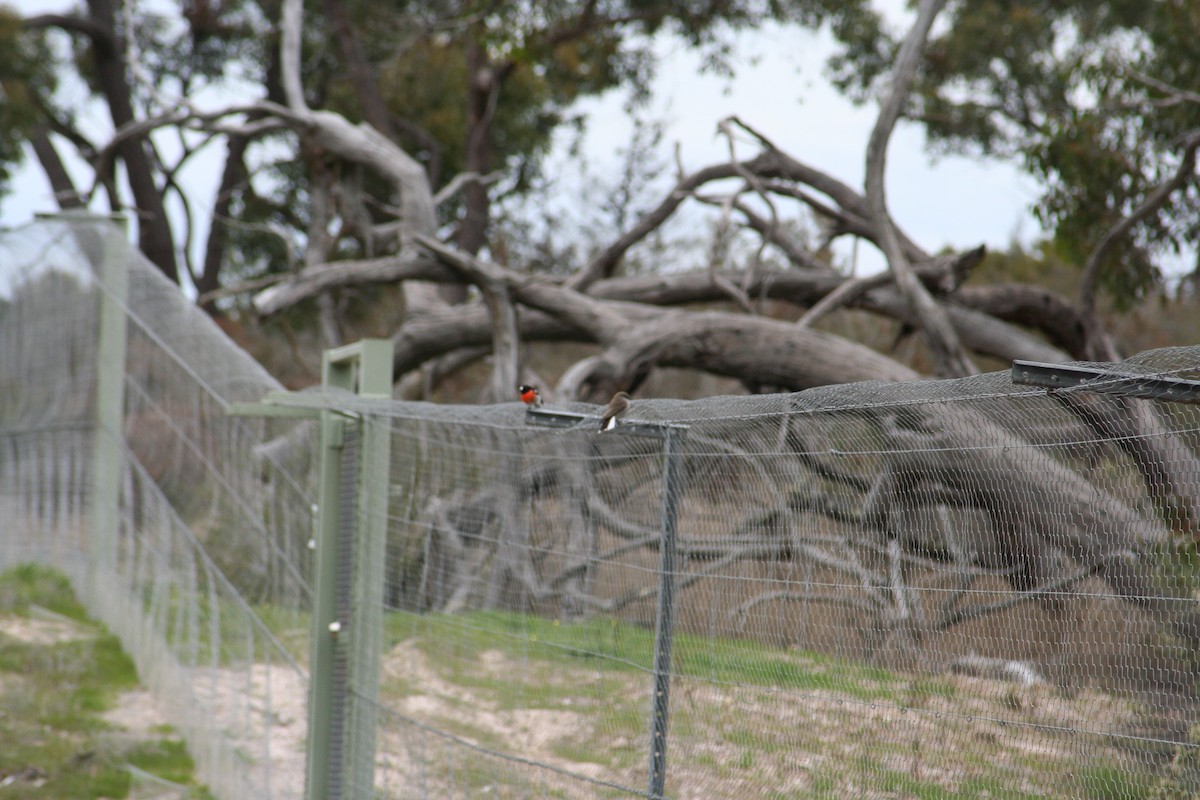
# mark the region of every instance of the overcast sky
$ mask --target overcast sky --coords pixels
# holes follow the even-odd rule
[[[825,79],[822,65],[832,46],[828,37],[773,27],[740,37],[738,75],[733,79],[701,74],[698,57],[680,45],[664,46],[666,57],[657,76],[649,115],[666,123],[665,149],[668,154],[677,143],[684,168],[691,170],[728,159],[728,143],[716,135],[716,122],[735,113],[792,155],[856,187],[862,186],[866,142],[875,118],[875,106],[857,108],[836,94]],[[1041,233],[1028,208],[1034,196],[1031,183],[1009,165],[958,158],[930,159],[916,126],[900,124],[890,143],[887,188],[891,213],[914,240],[931,252],[946,246],[965,248],[984,243],[995,248],[1005,248],[1015,236],[1026,243]],[[618,148],[629,140],[631,123],[622,110],[624,95],[614,93],[580,104],[589,119],[584,151],[592,174],[609,174],[619,168]],[[36,212],[53,211],[50,187],[31,158],[0,205],[0,225],[10,227],[29,221]],[[220,147],[208,162],[200,161],[183,177],[194,189],[193,203],[210,203],[220,170]],[[53,0],[6,0],[26,13],[66,10],[72,3]],[[869,246],[860,249],[860,271],[877,270],[883,261]],[[563,189],[572,193],[562,148],[548,160],[552,171],[564,174]],[[902,0],[885,0],[897,24],[908,23]],[[756,149],[745,143],[738,156],[751,157]],[[95,210],[106,211],[99,200]]]

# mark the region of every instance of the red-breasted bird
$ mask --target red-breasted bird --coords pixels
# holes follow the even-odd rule
[[[522,401],[528,406],[535,408],[542,408],[543,401],[537,386],[526,385],[522,384],[516,388]]]
[[[623,391],[618,391],[611,399],[602,412],[600,430],[602,432],[609,431],[616,427],[619,418],[627,412],[631,404],[631,398],[629,394]]]

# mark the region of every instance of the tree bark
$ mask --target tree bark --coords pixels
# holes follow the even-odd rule
[[[616,391],[637,386],[655,366],[684,367],[795,391],[820,385],[868,380],[889,381],[915,380],[920,374],[861,344],[826,333],[810,330],[772,319],[721,312],[672,312],[664,312],[641,324],[633,326],[595,361],[586,375],[577,384],[582,388],[577,399],[601,402]]]
[[[457,282],[462,279],[455,272],[433,260],[419,250],[413,249],[395,257],[350,261],[335,261],[306,267],[290,280],[260,291],[254,296],[253,303],[256,312],[264,317],[275,314],[334,289],[359,286],[368,286],[406,281],[419,282]]]
[[[634,306],[600,302],[588,296],[536,278],[523,276],[480,261],[424,237],[420,241],[446,263],[455,263],[475,281],[505,280],[518,302],[552,315],[588,334],[593,341],[607,345],[626,340],[631,320],[626,313]],[[951,321],[969,343],[984,352],[1001,357],[1056,361],[1065,360],[1065,354],[1012,327],[969,310],[951,307],[948,311]],[[594,292],[614,301],[621,293],[608,290],[608,286],[623,286],[640,301],[664,302],[664,297],[677,304],[725,299],[724,294],[706,271],[688,274],[619,280],[593,285]],[[752,283],[747,290],[767,296],[789,297],[789,289],[795,286],[807,288],[810,281],[824,281],[827,287],[832,276],[824,272],[814,275],[788,271],[783,273],[759,275],[760,286]],[[879,288],[859,298],[860,305],[911,322],[910,312],[892,288]],[[922,271],[922,277],[937,285],[960,268],[957,259],[932,264]],[[606,369],[611,372],[621,372],[623,381],[634,381],[638,371],[625,372],[610,364]],[[654,319],[654,309],[640,308],[637,313],[638,319]],[[628,386],[613,387],[613,380],[603,380],[604,391]],[[679,313],[670,319],[682,318]]]
[[[1167,530],[1159,521],[1143,515],[1076,472],[967,406],[920,406],[918,428],[935,433],[917,433],[890,425],[893,446],[892,467],[912,485],[937,483],[959,498],[960,504],[985,510],[992,519],[995,558],[1010,568],[1010,580],[1016,590],[1024,591],[1058,578],[1056,552],[1103,578],[1121,598],[1146,610],[1172,632],[1184,638],[1192,650],[1200,647],[1200,615],[1192,604],[1163,586],[1155,573],[1153,549],[1167,542]]]
[[[412,247],[416,235],[434,235],[437,224],[431,190],[426,173],[419,163],[381,132],[368,124],[354,125],[338,113],[309,109],[303,90],[300,57],[301,29],[303,22],[303,0],[284,0],[281,13],[280,77],[288,108],[280,108],[269,103],[260,103],[260,110],[279,117],[309,139],[312,143],[345,160],[371,168],[392,184],[399,199],[399,236],[402,249]],[[444,304],[435,285],[412,281],[406,288],[406,305],[408,309],[430,308]]]
[[[77,190],[50,137],[47,129],[42,128],[31,139],[30,143],[46,177],[50,183],[58,207],[63,210],[84,208],[85,204],[81,194]]]
[[[246,150],[250,142],[249,137],[233,135],[227,139],[225,163],[213,208],[212,218],[206,244],[203,264],[200,275],[195,278],[196,291],[200,297],[215,291],[221,287],[221,270],[224,263],[228,236],[224,221],[230,218],[230,210],[237,187],[248,179],[244,159]],[[212,316],[218,313],[216,303],[211,301],[201,306]]]
[[[1056,346],[1067,352],[1075,360],[1086,360],[1089,352],[1086,322],[1076,306],[1068,299],[1051,290],[1037,285],[1008,283],[995,285],[963,287],[954,294],[955,303],[993,318],[1017,324],[1042,333]]]
[[[1160,416],[1157,401],[1074,392],[1054,396],[1105,441],[1112,441],[1136,466],[1160,519],[1188,542],[1200,541],[1200,457]]]
[[[430,237],[419,237],[418,243],[439,255],[443,262],[463,272],[482,292],[492,326],[492,378],[489,395],[492,402],[502,402],[512,397],[516,387],[519,367],[518,358],[520,338],[517,321],[517,314],[510,287],[499,269],[443,245]]]
[[[139,249],[174,283],[180,282],[172,229],[162,196],[156,183],[154,163],[147,151],[149,144],[145,137],[139,136],[120,140],[116,148],[126,167],[126,173],[136,206]],[[105,97],[114,126],[120,129],[135,121],[131,91],[125,68],[126,49],[123,41],[117,34],[114,5],[111,0],[87,0],[91,16],[104,35],[92,38],[97,81]]]

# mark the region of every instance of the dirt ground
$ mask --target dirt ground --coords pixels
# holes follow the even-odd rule
[[[824,794],[831,796],[913,797],[934,787],[953,794],[978,784],[1036,795],[1057,789],[1081,795],[1082,786],[1063,787],[1085,763],[1118,764],[1127,756],[1109,739],[1083,734],[1102,720],[1113,731],[1135,724],[1136,710],[1104,693],[1085,691],[1066,696],[1045,683],[1026,686],[959,675],[944,675],[931,692],[928,679],[901,680],[890,697],[876,700],[837,691],[778,692],[767,687],[696,681],[676,681],[668,764],[668,792],[678,798]],[[382,701],[392,712],[379,724],[376,785],[390,796],[524,796],[531,791],[578,799],[622,794],[611,786],[644,790],[647,773],[643,727],[609,728],[601,722],[604,703],[647,709],[645,676],[636,672],[599,673],[595,667],[556,667],[549,678],[540,672],[536,680],[554,683],[554,706],[518,707],[495,688],[527,673],[531,665],[491,649],[449,674],[428,657],[418,640],[408,639],[384,655],[383,681],[401,681],[405,691]],[[248,754],[253,783],[266,786],[279,798],[303,793],[307,693],[301,677],[290,667],[258,665],[249,670],[206,670],[196,675],[197,700],[217,709],[215,721],[234,750]],[[152,738],[172,722],[147,689],[124,692],[104,718],[126,736]],[[34,618],[0,617],[0,631],[26,642],[51,643],[89,634],[70,620],[49,614]],[[146,785],[138,797],[172,798],[171,790]]]
[[[680,798],[756,796],[860,796],[904,798],[939,792],[1002,791],[1010,793],[1084,795],[1083,785],[1065,787],[1062,781],[1078,781],[1089,764],[1118,765],[1127,757],[1112,740],[1080,733],[1097,728],[1097,719],[1113,730],[1133,723],[1135,710],[1105,694],[1087,691],[1068,697],[1046,683],[1026,686],[960,675],[900,681],[897,697],[875,700],[837,691],[778,692],[767,687],[678,681],[672,697],[674,711],[668,753],[668,794]],[[578,687],[576,698],[564,691],[556,708],[516,708],[489,688],[507,676],[521,676],[530,666],[496,651],[485,651],[474,665],[463,665],[452,677],[438,670],[415,640],[403,641],[385,657],[385,676],[402,679],[408,693],[387,703],[404,716],[445,731],[469,731],[460,737],[481,750],[416,737],[396,727],[383,735],[378,783],[385,788],[411,786],[416,775],[428,796],[522,796],[531,790],[574,799],[599,796],[596,780],[644,791],[648,772],[644,752],[646,731],[636,728],[615,731],[598,723],[595,669],[557,669],[553,680]],[[613,704],[645,698],[645,676],[622,672]],[[452,765],[471,759],[497,775],[494,783]],[[486,754],[500,742],[499,749],[545,768],[510,764]],[[564,752],[585,753],[581,759],[565,758]]]

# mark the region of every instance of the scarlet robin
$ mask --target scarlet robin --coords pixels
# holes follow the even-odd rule
[[[522,401],[528,406],[535,408],[542,408],[543,401],[537,386],[526,385],[522,384],[516,388]]]

